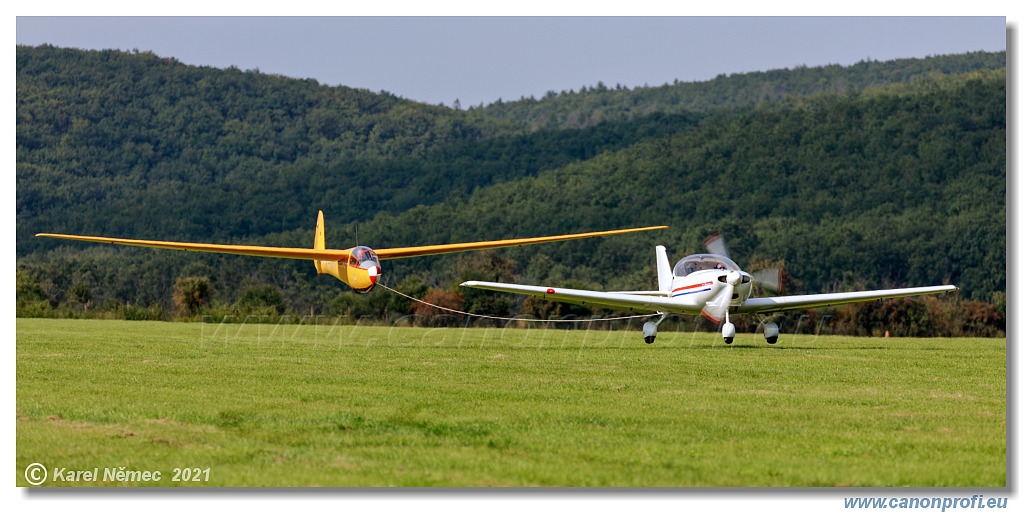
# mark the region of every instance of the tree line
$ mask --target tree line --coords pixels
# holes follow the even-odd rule
[[[412,302],[339,292],[338,283],[313,278],[309,263],[191,254],[63,243],[32,238],[41,231],[216,242],[308,246],[317,208],[327,211],[329,245],[387,247],[539,235],[655,224],[671,224],[671,231],[500,251],[509,280],[610,289],[649,288],[653,277],[653,244],[664,244],[675,257],[701,250],[700,240],[716,230],[725,233],[740,265],[768,262],[785,265],[794,289],[812,292],[887,286],[957,283],[963,300],[989,305],[998,317],[1005,301],[1005,53],[977,54],[734,75],[699,84],[677,84],[634,90],[603,88],[461,110],[419,104],[389,95],[245,71],[193,67],[150,54],[18,47],[17,149],[18,315],[111,315],[191,318],[174,298],[183,278],[207,279],[211,293],[203,308],[231,315],[273,309],[278,316],[318,314],[387,317],[416,311]],[[457,290],[462,259],[453,256],[385,262],[386,277],[421,298],[431,294],[475,311],[506,308],[510,314],[536,307]],[[541,112],[590,112],[587,122],[536,121]],[[537,314],[563,314],[539,307]]]

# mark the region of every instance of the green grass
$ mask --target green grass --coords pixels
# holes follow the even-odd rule
[[[639,332],[567,331],[536,329],[431,329],[337,326],[216,325],[149,322],[17,319],[17,485],[27,485],[22,473],[34,461],[51,468],[161,470],[167,487],[171,467],[211,467],[209,486],[471,486],[627,486],[631,487],[816,486],[1004,487],[1006,483],[1006,339],[886,339],[782,335],[779,345],[769,347],[759,335],[740,335],[733,346],[725,346],[717,334],[661,333],[655,345],[644,345]]]

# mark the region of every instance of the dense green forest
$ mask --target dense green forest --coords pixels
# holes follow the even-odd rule
[[[813,292],[883,286],[955,284],[962,289],[953,306],[910,301],[897,318],[959,316],[979,326],[963,332],[997,333],[1004,326],[1006,277],[1006,53],[981,53],[721,76],[711,81],[629,89],[598,86],[462,110],[416,103],[395,96],[242,70],[195,67],[153,54],[17,47],[17,282],[19,315],[156,317],[245,314],[372,316],[383,320],[417,312],[414,303],[379,290],[362,297],[327,278],[316,278],[311,263],[65,243],[32,237],[39,231],[192,241],[310,246],[317,209],[326,211],[328,246],[345,247],[360,243],[379,248],[661,224],[673,226],[665,231],[464,255],[385,261],[386,282],[414,296],[440,298],[467,310],[495,314],[588,314],[575,308],[545,308],[511,298],[457,290],[457,283],[469,277],[614,289],[651,288],[654,280],[653,245],[665,244],[674,258],[701,249],[701,239],[722,231],[741,266],[784,265],[791,290]],[[834,317],[848,331],[869,332],[870,305]]]

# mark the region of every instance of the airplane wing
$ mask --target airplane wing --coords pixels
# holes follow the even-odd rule
[[[584,233],[576,234],[514,239],[480,242],[474,242],[387,249],[374,249],[380,259],[390,259],[439,254],[534,244],[620,234],[665,229],[669,226],[654,226],[648,227]]]
[[[200,252],[208,252],[282,258],[313,260],[343,260],[348,258],[351,251],[347,250],[273,247],[240,245],[229,245],[143,240],[87,236],[40,233],[36,237],[45,237],[103,243],[165,249]]]
[[[294,248],[177,242],[58,234],[40,233],[35,236],[103,243],[187,251],[221,253],[268,257],[314,260],[333,260],[340,261],[348,258],[350,249],[328,249]],[[669,226],[648,227],[584,233],[480,242],[474,242],[374,250],[379,259],[390,259],[487,249],[603,236],[664,229]]]
[[[734,310],[738,313],[767,313],[797,309],[806,309],[862,302],[868,302],[880,299],[953,292],[959,288],[952,285],[882,290],[791,296],[752,298],[748,299],[740,306]]]
[[[680,304],[665,296],[640,295],[620,292],[604,292],[563,288],[559,288],[476,281],[463,282],[460,286],[472,288],[519,294],[541,299],[590,306],[602,307],[627,311],[658,312],[670,312],[684,314],[694,314],[700,312],[682,308]]]
[[[476,281],[467,281],[460,286],[520,294],[542,299],[588,306],[596,306],[623,310],[686,314],[697,314],[701,312],[681,304],[671,298],[663,296],[641,295],[619,292],[605,292]],[[755,298],[747,299],[743,305],[730,309],[736,313],[768,313],[796,309],[806,309],[891,298],[956,291],[957,287],[951,285],[940,286],[794,296]]]

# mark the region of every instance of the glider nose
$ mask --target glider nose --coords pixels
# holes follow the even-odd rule
[[[377,281],[381,273],[381,268],[377,266],[373,266],[367,269],[369,280],[370,278],[371,283],[376,284]]]

